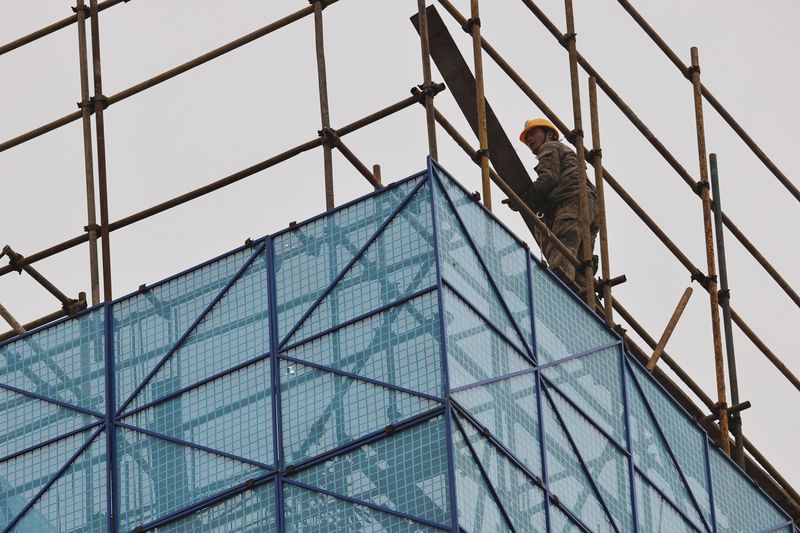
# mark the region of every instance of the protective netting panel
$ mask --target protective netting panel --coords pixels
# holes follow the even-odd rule
[[[197,325],[131,404],[131,409],[159,399],[188,386],[192,385],[269,351],[269,326],[268,322],[266,256],[262,251]]]
[[[706,530],[701,526],[695,526],[692,521],[688,521],[677,509],[671,500],[664,499],[654,487],[637,474],[636,479],[636,485],[639,527],[641,531],[666,532],[702,532]]]
[[[434,291],[411,300],[291,349],[285,353],[289,357],[344,371],[392,385],[438,397],[443,395],[438,303],[437,295]]]
[[[283,486],[286,528],[286,533],[343,533],[358,532],[381,533],[434,533],[442,530],[417,523],[412,520],[311,490],[286,482]]]
[[[293,478],[299,482],[337,494],[388,508],[395,511],[441,524],[450,525],[450,505],[448,487],[447,446],[444,420],[441,416],[395,433],[297,473]]]
[[[500,510],[486,480],[481,473],[470,450],[466,440],[458,429],[454,428],[453,441],[453,449],[455,456],[457,499],[459,526],[469,532],[478,531],[494,532],[505,531],[511,531]]]
[[[105,368],[104,311],[100,308],[71,319],[56,324],[19,339],[0,346],[0,383],[100,413],[105,413]],[[5,422],[0,422],[0,430],[5,430]]]
[[[711,472],[714,495],[717,531],[765,531],[779,526],[786,523],[788,519],[761,491],[750,483],[745,478],[722,452],[713,447],[710,451]]]
[[[88,533],[107,531],[107,480],[105,475],[106,467],[106,441],[104,433],[100,433],[84,452],[83,451],[58,479],[41,497],[23,517],[12,531],[20,533],[26,532],[49,533],[78,531]]]
[[[2,427],[0,431],[0,464],[6,456],[18,453],[58,436],[64,435],[101,419],[90,415],[86,415],[58,405],[3,389],[0,389],[0,423]]]
[[[295,464],[373,433],[412,417],[436,408],[440,403],[372,383],[336,374],[290,361],[281,361],[281,401],[284,455],[288,464]]]
[[[117,453],[119,464],[120,529],[127,530],[160,519],[178,510],[192,505],[256,477],[266,472],[255,466],[127,429],[117,430]]]
[[[211,533],[270,532],[275,531],[276,526],[275,491],[274,483],[266,483],[237,494],[218,503],[209,506],[151,530],[156,533]]]
[[[265,464],[273,464],[272,415],[270,377],[270,360],[266,359],[243,368],[183,394],[173,399],[161,402],[151,407],[122,419],[127,424]]]
[[[451,389],[467,385],[517,372],[531,369],[532,365],[521,355],[518,348],[508,342],[459,297],[451,289],[444,287],[444,305],[446,322],[448,366]]]
[[[548,476],[550,492],[557,496],[562,505],[566,506],[590,528],[594,531],[613,531],[609,520],[593,490],[583,466],[564,429],[556,416],[552,406],[543,394],[542,400],[547,453]]]
[[[454,398],[482,425],[491,432],[492,436],[502,442],[534,475],[541,476],[541,452],[539,444],[539,425],[537,405],[536,377],[531,373],[481,386],[471,387],[453,394]]]
[[[555,506],[550,506],[550,516],[551,520],[550,529],[551,533],[572,533],[578,531],[583,531],[572,520],[568,515]]]
[[[435,257],[431,227],[430,195],[427,183],[422,185],[410,200],[392,219],[365,251],[350,267],[344,275],[303,321],[300,328],[291,336],[288,343],[295,343],[342,323],[368,313],[435,284]]]
[[[0,530],[6,528],[25,508],[34,497],[50,482],[55,479],[58,472],[80,449],[92,433],[87,431],[60,440],[40,448],[28,452],[0,464],[0,493],[2,497],[0,507]],[[32,515],[26,523],[31,524],[44,523],[39,515]]]
[[[283,338],[336,276],[356,254],[383,222],[418,183],[420,177],[384,191],[379,195],[358,202],[324,217],[299,226],[293,230],[276,237],[274,242],[279,336]]]
[[[705,435],[681,408],[654,382],[652,377],[635,362],[630,361],[630,367],[634,370],[633,374],[628,372],[629,383],[627,387],[629,391],[640,388],[660,427],[695,498],[706,517],[707,522],[711,524],[710,499],[707,479],[708,467],[705,457]],[[637,453],[637,446],[634,446],[634,458],[637,464],[644,455]]]
[[[434,165],[433,170],[451,200],[489,271],[513,317],[525,337],[526,342],[531,346],[531,318],[529,298],[528,252],[517,238],[484,211],[481,206],[458,185],[455,181]]]
[[[488,479],[498,496],[516,531],[542,531],[546,530],[545,501],[544,493],[540,488],[533,484],[532,480],[507,458],[500,450],[481,435],[475,427],[466,420],[459,417],[460,425]]]
[[[490,284],[486,271],[482,267],[477,255],[471,244],[468,236],[446,199],[445,193],[434,179],[435,201],[437,217],[440,260],[443,278],[457,289],[471,304],[477,308],[520,349],[524,350],[525,344],[516,330],[508,313],[503,307],[500,297]]]
[[[535,334],[537,343],[536,352],[540,364],[554,361],[614,342],[619,341],[598,318],[591,316],[591,312],[569,290],[565,288],[548,272],[541,266],[534,264],[532,268]]]
[[[625,445],[625,417],[622,393],[621,368],[621,353],[619,345],[574,359],[568,360],[542,369],[542,376],[546,379],[573,401],[620,444]]]
[[[254,251],[247,249],[232,254],[114,304],[113,311],[113,325],[117,406],[121,405],[211,302],[251,255]]]

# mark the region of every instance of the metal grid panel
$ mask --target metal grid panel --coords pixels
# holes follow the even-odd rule
[[[385,383],[435,396],[443,396],[438,305],[436,292],[431,292],[291,349],[286,352],[286,356],[367,377]]]
[[[699,528],[703,528],[703,522],[690,496],[689,487],[683,482],[675,464],[672,460],[663,438],[655,425],[661,423],[650,416],[637,388],[631,384],[628,388],[628,398],[631,421],[631,436],[634,461],[638,468],[643,471],[650,481],[654,485]],[[703,455],[703,438],[699,435],[690,433],[697,455]],[[661,509],[658,495],[648,496],[654,491],[648,488],[647,495],[651,500],[645,503],[656,509]]]
[[[83,533],[90,533],[107,531],[107,492],[105,435],[101,432],[93,442],[66,470],[33,506],[12,531],[16,533],[50,533],[79,531]]]
[[[283,489],[284,493],[286,521],[286,533],[341,533],[358,532],[381,533],[432,533],[440,530],[417,523],[407,518],[403,518],[371,508],[287,483]]]
[[[499,297],[490,284],[489,279],[456,216],[445,198],[445,193],[435,180],[431,180],[434,185],[437,215],[440,261],[443,278],[460,292],[474,306],[482,311],[488,319],[514,343],[519,349],[524,350],[524,345],[502,305]]]
[[[58,436],[64,435],[99,420],[95,417],[90,416],[41,400],[6,390],[0,388],[0,425],[0,458],[25,450]]]
[[[647,481],[637,474],[636,479],[636,489],[638,509],[639,527],[641,531],[672,533],[692,533],[704,531],[688,522],[676,511],[674,507],[657,492]]]
[[[455,181],[434,165],[433,170],[458,212],[500,292],[501,296],[511,312],[512,316],[523,333],[527,342],[531,343],[531,324],[530,307],[528,299],[530,281],[527,268],[527,251],[517,238],[484,211],[478,202],[468,195],[464,191]]]
[[[114,304],[113,311],[114,345],[117,405],[121,405],[180,337],[224,287],[252,253],[252,250],[242,250],[204,266]]]
[[[487,385],[473,387],[454,393],[454,398],[481,424],[491,432],[492,436],[502,442],[533,474],[542,475],[539,441],[539,424],[537,406],[536,377],[531,373],[500,381],[494,382]]]
[[[752,485],[718,449],[712,448],[710,452],[711,475],[714,492],[715,511],[717,530],[721,532],[746,531],[762,531],[777,527],[787,522],[788,518],[782,513],[764,496],[762,492]]]
[[[268,297],[265,254],[261,253],[226,292],[220,300],[208,313],[169,359],[132,403],[131,407],[141,406],[208,378],[269,351],[269,331],[267,301]]]
[[[275,238],[276,295],[278,310],[278,335],[283,338],[336,276],[356,254],[393,210],[422,178],[416,178],[409,181],[321,218],[311,221]]]
[[[453,437],[453,445],[455,456],[457,495],[457,503],[459,514],[459,526],[470,532],[477,532],[486,531],[491,532],[510,531],[484,478],[474,460],[466,441],[458,430],[454,428]]]
[[[654,413],[658,424],[665,436],[681,470],[686,479],[695,498],[706,516],[707,523],[711,523],[710,499],[708,485],[708,466],[706,462],[704,450],[705,444],[705,434],[675,403],[654,381],[652,377],[634,361],[630,360],[634,373],[632,377],[628,372],[629,379],[635,376],[636,382],[629,382],[628,390],[636,389],[636,383],[641,387],[647,401]]]
[[[298,473],[293,478],[308,485],[391,509],[409,515],[445,525],[450,525],[450,508],[447,467],[447,446],[444,419],[439,416],[346,453]]]
[[[78,317],[61,322],[6,344],[0,346],[0,382],[13,387],[101,413],[105,411],[104,318],[102,309],[96,309]]]
[[[499,335],[473,310],[450,289],[444,288],[444,302],[447,338],[449,381],[452,389],[516,372],[533,368],[513,345],[507,342]]]
[[[301,326],[290,338],[289,343],[298,342],[313,335],[391,303],[422,289],[432,286],[435,282],[435,261],[431,231],[431,216],[427,184],[423,184],[411,199],[381,232],[380,236],[371,243],[364,252],[303,322]]]
[[[550,533],[573,533],[576,531],[582,531],[568,516],[557,507],[551,504],[550,509],[551,522],[550,525]]]
[[[565,288],[548,272],[542,267],[534,264],[532,269],[535,328],[537,344],[536,351],[539,363],[542,364],[580,353],[615,342],[619,340],[595,317],[591,316],[590,312],[569,290]]]
[[[117,432],[119,471],[119,522],[122,530],[130,530],[138,526],[160,519],[264,473],[264,471],[251,465],[130,430],[120,428]]]
[[[546,531],[545,502],[544,492],[538,487],[520,470],[498,451],[496,447],[483,437],[473,425],[463,418],[459,418],[461,426],[492,486],[495,490],[515,529],[520,532],[529,531]]]
[[[558,497],[562,505],[567,507],[589,527],[594,531],[613,531],[611,524],[600,503],[592,490],[591,485],[583,468],[549,402],[543,397],[542,399],[547,451],[548,479],[551,493]]]
[[[91,432],[82,432],[29,452],[0,464],[0,490],[3,495],[3,501],[4,505],[0,505],[0,529],[6,528],[11,522],[46,484],[52,480],[58,472],[89,438]],[[29,520],[36,522],[35,518]]]
[[[207,507],[152,530],[156,533],[258,533],[275,531],[276,524],[275,493],[274,483],[261,484],[256,488],[239,493],[218,503]]]
[[[542,376],[546,378],[593,419],[621,444],[625,444],[625,419],[620,371],[620,346],[615,346],[574,359],[567,360],[542,369]]]
[[[280,361],[283,450],[287,463],[296,464],[407,419],[434,409],[439,403],[371,383],[325,371],[290,361]]]
[[[251,365],[187,392],[173,399],[163,402],[122,419],[124,423],[262,463],[271,465],[273,457],[270,361],[267,359]]]
[[[633,529],[632,520],[632,510],[628,461],[625,455],[572,406],[555,391],[551,389],[550,396],[576,446],[581,458],[598,489],[611,514],[622,531],[629,531]]]

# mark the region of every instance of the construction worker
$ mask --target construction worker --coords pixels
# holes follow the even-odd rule
[[[556,127],[544,118],[527,120],[519,138],[539,160],[535,168],[538,178],[519,196],[567,248],[580,259],[583,234],[580,222],[579,175],[577,155],[571,148],[559,141],[559,133]],[[554,244],[544,235],[533,234],[552,270],[564,280],[578,286],[583,286],[582,280],[576,280],[576,268],[559,252]],[[594,187],[587,178],[588,202],[588,217],[592,250],[599,229],[597,196]]]

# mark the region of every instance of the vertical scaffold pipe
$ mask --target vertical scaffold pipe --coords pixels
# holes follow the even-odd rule
[[[96,221],[95,193],[91,127],[91,114],[89,93],[88,62],[86,27],[86,8],[84,0],[77,0],[76,7],[78,36],[81,101],[85,173],[87,210],[87,231],[89,238],[90,277],[91,291],[91,301],[93,306],[100,302],[100,296],[97,240],[98,236],[98,227]]]
[[[701,180],[698,186],[702,200],[706,254],[707,260],[708,276],[707,281],[710,298],[713,341],[718,399],[719,420],[721,435],[721,446],[725,453],[730,456],[728,409],[726,398],[725,375],[719,321],[720,323],[713,235],[712,227],[711,204],[709,191],[708,170],[702,104],[699,59],[697,47],[691,47],[691,78],[693,87],[698,151]]]
[[[436,136],[435,111],[433,98],[434,96],[431,90],[433,85],[432,78],[429,37],[426,6],[426,0],[417,0],[418,7],[419,29],[422,62],[423,78],[423,89],[425,92],[424,104],[426,113],[426,124],[429,152],[429,154],[433,159],[438,160],[438,150]]]
[[[713,211],[714,215],[720,283],[719,301],[722,309],[728,372],[730,383],[731,405],[735,406],[740,404],[731,318],[730,299],[730,292],[728,283],[726,258],[724,241],[721,200],[716,153],[711,153],[710,158],[710,172],[713,201]],[[744,470],[744,441],[742,431],[741,415],[739,411],[735,411],[731,418],[731,431],[735,440],[733,451],[733,459]]]
[[[318,76],[319,95],[322,129],[323,131],[330,128],[330,119],[327,86],[327,80],[324,47],[323,28],[323,19],[322,12],[325,0],[313,0],[314,14],[316,56]],[[335,205],[334,198],[332,156],[332,147],[326,143],[323,147],[325,188],[326,209],[330,211]]]
[[[572,134],[577,153],[579,186],[580,222],[582,235],[581,249],[577,251],[579,258],[582,262],[584,281],[585,301],[591,309],[595,309],[594,275],[591,258],[593,253],[589,224],[589,208],[585,158],[584,138],[583,138],[579,80],[577,65],[576,35],[575,30],[572,0],[565,0],[567,32],[564,36],[569,55],[570,73],[574,122],[574,129]]]
[[[102,248],[103,284],[104,301],[109,302],[113,299],[112,292],[111,263],[107,179],[104,122],[104,110],[107,105],[107,98],[103,95],[100,50],[99,21],[97,0],[90,0],[91,36],[94,90],[94,104],[96,136],[98,176]]]
[[[600,136],[599,118],[597,102],[597,94],[596,79],[592,76],[589,81],[590,116],[592,135],[592,160],[595,176],[595,187],[598,200],[599,216],[599,234],[603,283],[602,287],[604,311],[604,318],[609,325],[613,325],[613,304],[610,281],[610,267],[608,245],[608,237],[604,193],[604,186],[602,162],[602,152]]]
[[[472,37],[476,87],[476,98],[478,125],[480,163],[481,169],[482,195],[485,207],[491,211],[492,207],[491,195],[488,148],[488,140],[483,68],[482,61],[481,32],[481,26],[479,6],[479,0],[471,0],[471,17],[467,22],[467,27]]]

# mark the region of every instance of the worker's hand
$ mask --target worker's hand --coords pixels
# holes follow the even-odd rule
[[[508,198],[501,200],[501,203],[507,205],[512,211],[519,212],[519,209],[520,210],[515,201],[509,198]]]

